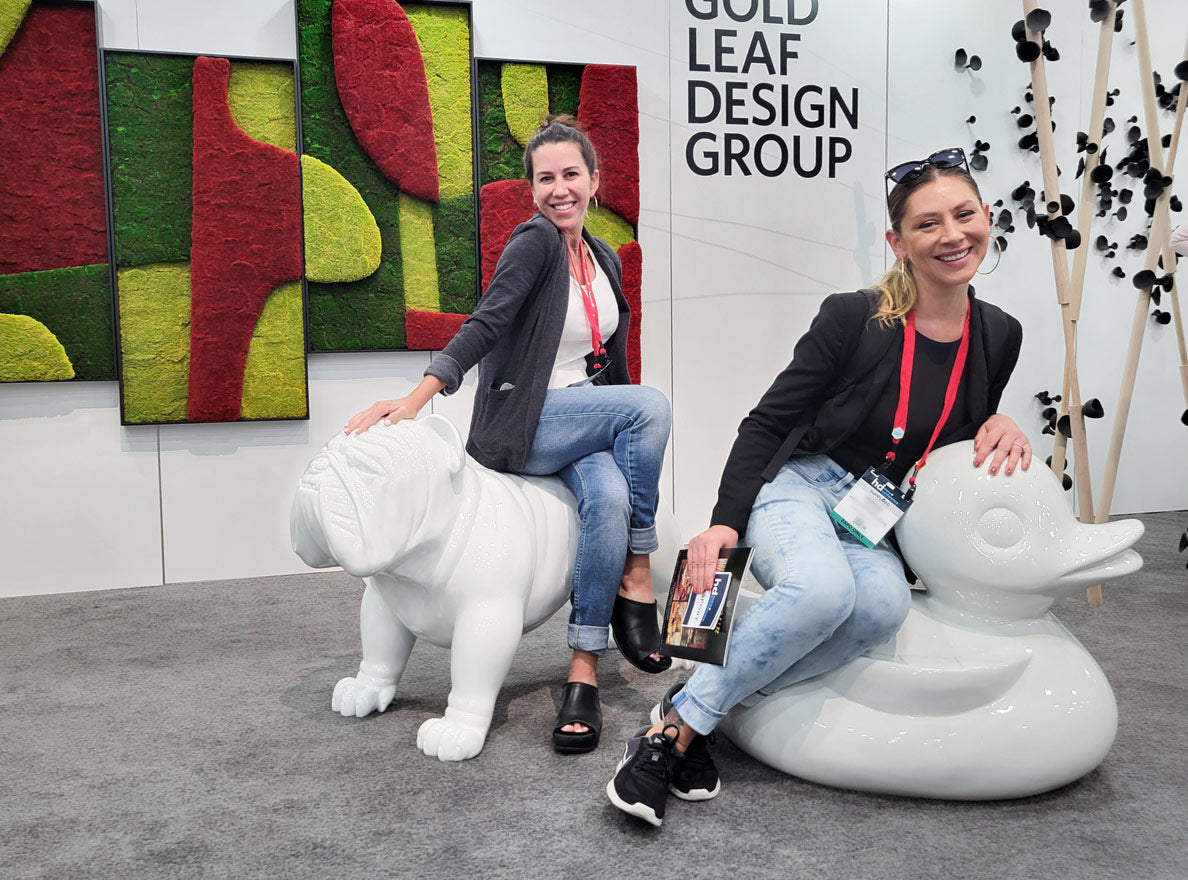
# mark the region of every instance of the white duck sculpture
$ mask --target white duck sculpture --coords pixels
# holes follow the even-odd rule
[[[1117,709],[1113,693],[1099,665],[1049,610],[1055,599],[1139,570],[1143,560],[1132,548],[1144,531],[1137,519],[1090,526],[1075,520],[1058,479],[1040,462],[1009,477],[972,466],[972,442],[937,449],[919,474],[915,502],[895,529],[903,555],[928,591],[914,594],[911,611],[895,639],[839,668],[779,691],[750,708],[737,707],[723,721],[722,729],[743,751],[772,767],[808,780],[849,789],[933,798],[979,800],[1021,797],[1047,791],[1079,778],[1102,762],[1116,737]]]

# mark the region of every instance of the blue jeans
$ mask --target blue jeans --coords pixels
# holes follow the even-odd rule
[[[652,387],[631,385],[585,386],[548,390],[533,442],[522,472],[531,475],[556,474],[577,497],[580,528],[571,592],[571,611],[568,630],[568,646],[602,655],[608,647],[610,617],[628,552],[652,553],[658,546],[655,524],[659,479],[671,424],[670,404],[664,394]]]
[[[885,539],[869,549],[828,516],[830,511],[855,482],[855,478],[825,455],[792,458],[758,494],[747,526],[746,541],[755,548],[751,569],[766,592],[749,613],[736,622],[726,666],[700,665],[672,702],[682,719],[701,734],[709,733],[735,704],[760,699],[790,685],[835,668],[893,637],[910,609],[910,592],[900,559]]]

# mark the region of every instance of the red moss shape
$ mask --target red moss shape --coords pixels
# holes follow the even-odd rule
[[[240,418],[244,368],[250,339],[268,295],[283,283],[299,279],[302,271],[301,246],[301,208],[297,154],[252,139],[234,123],[226,100],[230,63],[227,59],[200,57],[195,60],[193,78],[193,212],[191,266],[191,348],[187,415],[190,421],[228,421]]]
[[[104,263],[107,257],[94,9],[90,4],[66,5],[34,4],[0,59],[0,275]]]
[[[627,242],[617,251],[622,267],[622,290],[631,311],[631,320],[627,342],[627,365],[631,380],[635,385],[641,382],[641,334],[642,312],[642,251],[638,242]]]
[[[451,340],[468,315],[409,310],[405,314],[406,347],[411,350],[440,350]]]
[[[482,292],[486,292],[500,256],[516,226],[532,217],[535,212],[535,206],[528,181],[521,179],[495,181],[486,184],[480,188],[480,251],[482,275]]]
[[[614,66],[590,64],[584,68],[580,89],[578,119],[585,127],[598,155],[601,170],[598,197],[601,204],[618,214],[633,225],[638,225],[639,209],[639,131],[636,68],[629,66]]]
[[[392,0],[334,0],[331,15],[331,27],[335,82],[345,114],[358,141],[384,175],[402,191],[433,203],[440,200],[437,156],[433,132],[433,121],[424,63],[413,28],[400,4]]]

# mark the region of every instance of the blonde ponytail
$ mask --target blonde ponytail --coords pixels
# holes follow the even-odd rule
[[[917,297],[917,289],[910,265],[905,260],[897,259],[891,269],[870,286],[881,294],[881,299],[874,318],[882,326],[886,327],[894,324],[905,325],[907,313],[914,307]]]

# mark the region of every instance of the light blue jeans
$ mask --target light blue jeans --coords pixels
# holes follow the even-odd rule
[[[763,486],[752,509],[744,541],[755,548],[751,569],[766,592],[749,613],[735,623],[726,666],[700,665],[672,702],[681,718],[699,733],[710,733],[731,708],[740,702],[749,704],[780,689],[835,668],[893,637],[909,611],[910,595],[901,560],[885,539],[869,549],[828,516],[830,511],[855,482],[855,478],[825,454],[791,458],[772,482]]]
[[[671,410],[667,398],[655,388],[633,385],[585,386],[548,390],[531,449],[522,472],[531,475],[556,474],[577,497],[580,528],[571,593],[571,611],[567,635],[569,647],[604,655],[609,641],[609,621],[628,552],[652,553],[658,546],[655,524],[659,479],[671,424]]]

